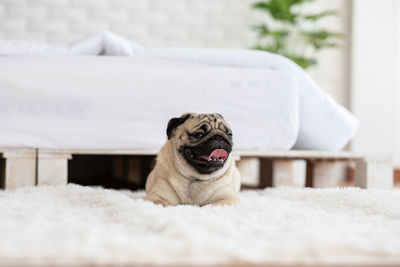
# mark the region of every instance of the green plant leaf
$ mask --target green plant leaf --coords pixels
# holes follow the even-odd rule
[[[297,13],[292,12],[292,7],[306,2],[315,1],[313,0],[267,0],[263,1],[257,2],[253,4],[253,8],[262,10],[267,11],[270,15],[272,17],[276,20],[293,24],[295,23],[299,16]]]
[[[333,43],[330,39],[336,39],[341,38],[345,35],[339,33],[331,32],[330,32],[326,30],[318,30],[314,31],[303,31],[301,34],[306,38],[310,45],[311,45],[317,50],[319,50],[326,47],[334,47],[338,44]]]
[[[264,36],[269,35],[270,32],[268,26],[264,24],[263,25],[259,25],[253,26],[253,29],[257,32],[260,37]]]
[[[279,54],[289,58],[305,69],[317,64],[315,56],[305,56],[305,50],[309,54],[310,51],[316,52],[322,49],[327,48],[338,47],[340,39],[345,35],[338,33],[329,31],[324,29],[312,30],[306,30],[302,24],[305,20],[309,24],[314,24],[320,19],[324,17],[337,15],[336,11],[330,10],[326,10],[318,13],[310,14],[302,14],[298,12],[293,8],[308,2],[312,2],[316,0],[262,0],[252,5],[253,8],[265,13],[274,20],[274,27],[266,23],[253,26],[253,30],[257,32],[258,38],[258,43],[252,48]]]
[[[316,21],[324,17],[337,15],[337,11],[333,10],[328,10],[326,11],[314,14],[304,15],[302,15],[302,18],[306,20],[312,21]]]
[[[287,57],[289,58],[297,64],[304,69],[306,69],[312,66],[317,64],[317,60],[314,58],[308,58],[300,56],[298,56],[288,55]]]

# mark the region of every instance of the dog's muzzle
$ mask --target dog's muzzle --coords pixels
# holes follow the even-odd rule
[[[181,150],[186,161],[197,170],[200,174],[209,174],[223,167],[225,162],[232,150],[232,145],[231,141],[227,139],[220,135],[215,135],[204,142],[196,146],[184,146]]]

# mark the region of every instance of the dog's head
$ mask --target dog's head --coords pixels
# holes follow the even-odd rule
[[[169,121],[167,129],[167,136],[172,145],[175,164],[179,170],[186,175],[194,177],[205,176],[216,173],[223,169],[227,161],[232,150],[232,132],[230,127],[221,115],[216,113],[208,114],[185,113],[180,118],[173,118]]]

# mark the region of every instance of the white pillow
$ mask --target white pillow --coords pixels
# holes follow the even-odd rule
[[[143,52],[144,48],[138,44],[122,37],[111,32],[106,31],[99,34],[95,34],[75,43],[70,46],[69,53],[75,55],[100,55],[123,56],[132,56]]]
[[[42,43],[37,41],[13,40],[0,40],[0,56],[29,55],[100,55],[123,56],[131,56],[141,54],[144,50],[144,48],[138,44],[122,37],[111,32],[106,31],[101,33],[92,35],[69,45],[59,45]]]

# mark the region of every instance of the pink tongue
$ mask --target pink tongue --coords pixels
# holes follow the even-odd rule
[[[210,161],[211,160],[220,160],[224,161],[227,157],[227,152],[223,149],[215,149],[209,156],[208,160]]]

